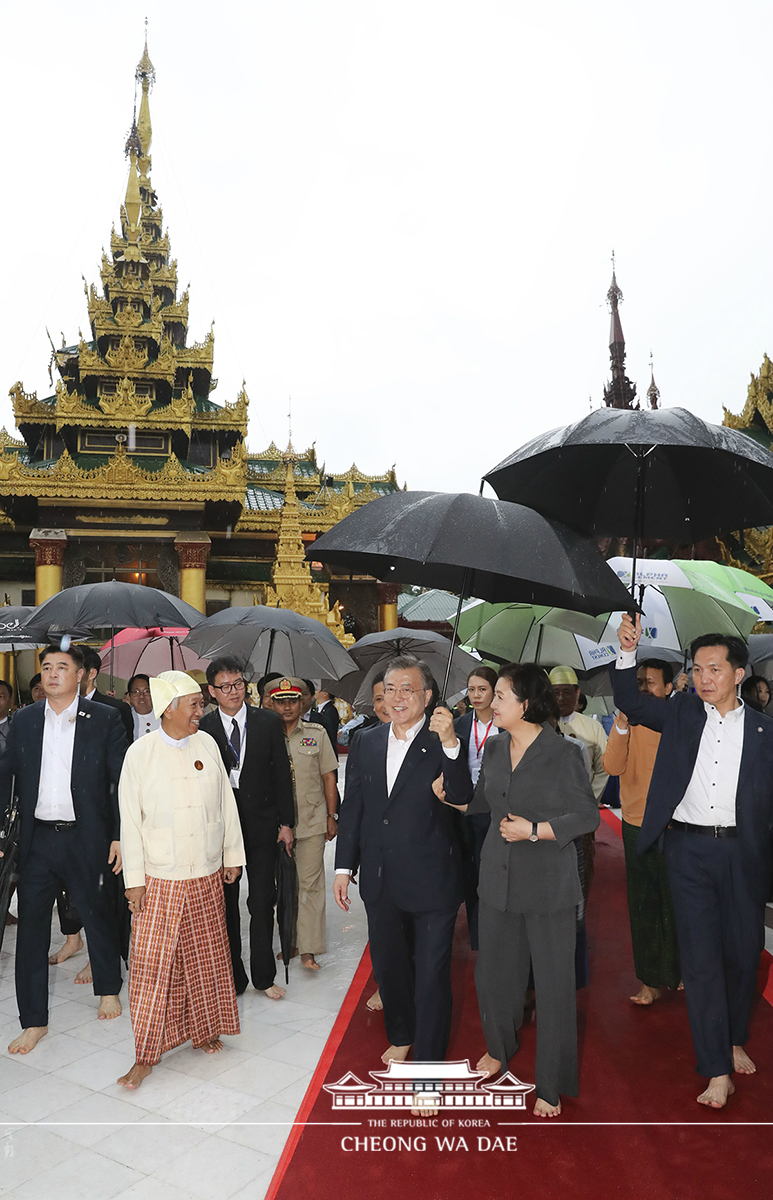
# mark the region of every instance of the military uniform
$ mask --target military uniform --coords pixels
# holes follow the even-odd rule
[[[328,816],[322,776],[337,769],[337,759],[326,730],[319,723],[299,721],[287,739],[293,771],[296,801],[295,857],[298,876],[299,896],[296,943],[299,953],[316,955],[326,952],[324,849]]]

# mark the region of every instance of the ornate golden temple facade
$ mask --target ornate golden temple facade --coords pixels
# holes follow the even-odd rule
[[[740,413],[735,414],[724,408],[723,425],[742,431],[773,451],[773,363],[765,353],[758,375],[752,374],[748,387],[746,403]],[[752,571],[767,583],[773,586],[773,527],[748,529],[719,540],[723,558],[728,564]]]
[[[99,285],[84,283],[91,335],[52,351],[51,367],[59,373],[54,394],[41,400],[17,382],[10,390],[20,439],[0,430],[0,579],[14,603],[40,602],[64,586],[113,578],[145,583],[177,594],[203,611],[268,600],[320,618],[342,637],[376,628],[381,595],[374,580],[329,577],[329,572],[311,570],[303,558],[304,546],[355,508],[398,487],[394,469],[370,478],[356,468],[334,475],[318,464],[314,447],[302,453],[271,446],[257,455],[246,448],[249,401],[244,385],[235,400],[221,405],[212,401],[214,332],[192,344],[188,338],[189,291],[178,294],[178,273],[151,178],[151,124],[149,94],[156,77],[146,45],[135,74],[141,101],[125,146],[130,165],[119,230],[112,229],[109,255],[103,251]]]

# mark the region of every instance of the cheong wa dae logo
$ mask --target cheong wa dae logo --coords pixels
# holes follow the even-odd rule
[[[527,1095],[535,1090],[535,1085],[524,1083],[508,1071],[494,1082],[482,1082],[488,1078],[487,1073],[471,1069],[469,1059],[450,1062],[399,1062],[390,1059],[386,1070],[369,1072],[373,1083],[364,1082],[349,1070],[335,1083],[322,1085],[331,1096],[333,1109],[352,1108],[384,1109],[429,1107],[447,1110],[492,1108],[525,1109]]]

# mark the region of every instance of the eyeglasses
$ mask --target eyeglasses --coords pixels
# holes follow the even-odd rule
[[[239,691],[245,687],[245,680],[241,678],[237,680],[223,685],[210,685],[217,690],[221,690],[224,694],[228,694]]]
[[[418,690],[408,686],[402,686],[399,688],[392,686],[386,686],[384,689],[384,697],[390,699],[398,696],[402,699],[409,699]]]

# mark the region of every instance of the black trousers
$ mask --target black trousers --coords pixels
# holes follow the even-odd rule
[[[104,864],[84,859],[77,828],[57,830],[36,823],[30,851],[21,871],[18,887],[19,909],[16,955],[16,987],[20,1021],[23,1028],[48,1025],[48,960],[52,908],[58,892],[65,888],[77,907],[83,922],[88,940],[95,995],[117,995],[121,987],[119,943],[106,847]]]
[[[273,951],[274,909],[276,900],[275,883],[275,865],[277,828],[271,825],[263,835],[250,838],[245,830],[245,842],[247,859],[246,874],[249,887],[247,905],[250,916],[249,942],[250,946],[250,976],[255,989],[264,990],[273,985],[276,975],[276,962]],[[239,901],[240,877],[234,884],[224,884],[226,925],[231,955],[234,984],[237,992],[243,992],[249,980],[242,961],[241,932]]]
[[[478,919],[478,888],[481,852],[490,824],[491,818],[489,813],[479,813],[470,817],[460,816],[459,823],[462,852],[463,885],[469,937],[471,949],[479,950]]]
[[[444,1061],[450,1034],[452,1000],[450,967],[453,932],[458,909],[414,913],[401,908],[384,886],[376,901],[366,905],[372,963],[382,1000],[387,1037],[392,1045],[413,1045],[414,1062]]]
[[[755,991],[760,955],[764,945],[764,905],[753,897],[744,868],[741,844],[737,838],[719,839],[670,828],[665,836],[665,854],[676,921],[683,984],[699,1074],[710,1077],[733,1073],[732,1045],[743,1045],[748,1037],[748,1020]]]

